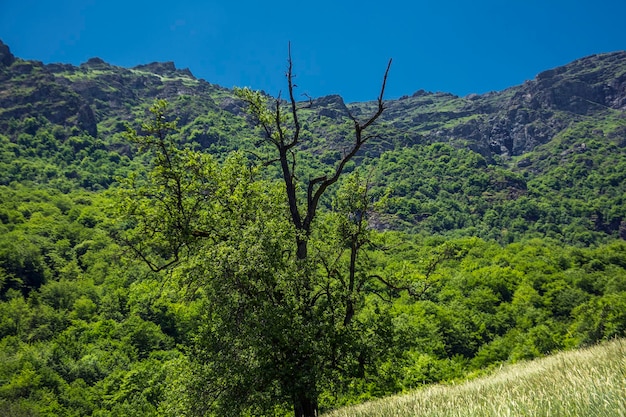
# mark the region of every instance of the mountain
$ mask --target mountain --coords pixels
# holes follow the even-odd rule
[[[389,209],[378,218],[377,228],[396,228],[428,233],[476,235],[503,241],[516,240],[523,236],[549,236],[569,242],[591,242],[611,237],[626,238],[626,211],[623,199],[626,176],[626,51],[588,56],[564,66],[542,72],[535,79],[502,91],[464,97],[423,91],[386,102],[386,109],[371,141],[358,156],[356,163],[376,167],[376,187],[392,189]],[[132,151],[121,135],[128,123],[137,127],[156,98],[166,98],[179,122],[183,139],[218,155],[239,148],[254,149],[256,133],[245,114],[243,103],[230,90],[195,77],[188,69],[177,69],[172,62],[147,64],[131,68],[115,67],[96,57],[78,66],[22,60],[13,56],[8,47],[0,42],[0,127],[9,156],[5,151],[3,184],[29,178],[41,182],[69,180],[88,188],[106,188],[132,161]],[[304,145],[311,153],[311,170],[337,161],[352,132],[347,114],[362,115],[370,114],[376,102],[345,103],[339,95],[316,98],[302,112]],[[33,160],[46,153],[47,173],[38,172]],[[72,158],[82,151],[82,169],[77,169]],[[54,142],[43,147],[49,150],[33,151],[33,143]],[[45,131],[52,132],[52,138],[34,140]],[[59,159],[60,149],[66,149],[63,162]],[[96,158],[106,158],[106,164],[96,162]]]
[[[230,389],[223,405],[238,404],[238,394],[254,396],[246,415],[286,415],[294,408],[289,398],[271,394],[279,385],[274,366],[256,353],[263,351],[285,364],[292,346],[303,344],[333,353],[333,375],[319,380],[320,412],[433,384],[464,380],[508,363],[626,336],[626,115],[624,95],[625,57],[623,52],[588,57],[538,75],[536,79],[500,92],[465,97],[423,91],[385,103],[386,111],[366,132],[373,136],[343,171],[360,171],[377,209],[365,212],[368,224],[378,230],[363,234],[373,244],[358,257],[358,270],[350,271],[355,219],[363,220],[362,211],[327,210],[337,189],[329,187],[318,208],[329,222],[316,224],[313,267],[301,275],[283,263],[294,257],[282,240],[292,238],[276,213],[250,204],[246,196],[279,189],[259,180],[251,187],[238,187],[247,168],[224,161],[233,149],[241,149],[251,165],[269,154],[234,92],[200,79],[168,62],[121,69],[95,57],[78,66],[24,60],[14,56],[7,45],[0,43],[0,416],[137,416],[206,414],[223,392],[213,381]],[[147,191],[152,201],[141,201],[143,179],[153,158],[125,135],[128,126],[141,132],[156,98],[170,102],[165,119],[177,118],[180,130],[167,138],[185,148],[211,153],[215,158],[189,158],[183,168],[208,180],[192,187],[194,207],[210,207],[214,201],[225,210],[196,210],[184,220],[185,237],[203,237],[205,232],[188,227],[196,218],[206,218],[212,240],[197,241],[199,252],[172,270],[156,273],[123,242],[125,231],[139,243],[162,237],[158,227],[145,236],[136,226],[152,203],[173,194]],[[295,176],[304,181],[326,175],[340,159],[354,131],[350,114],[360,119],[372,114],[377,102],[347,103],[333,95],[301,103],[301,139]],[[335,337],[312,340],[344,321],[337,299],[355,313],[353,328],[339,327]],[[324,312],[303,331],[289,311]],[[258,330],[253,350],[230,336],[245,328]],[[299,280],[306,284],[308,297],[281,307],[284,294],[299,293]],[[136,194],[121,191],[120,179],[138,179]],[[216,310],[222,296],[235,313],[229,318]],[[258,171],[269,180],[279,175],[275,166],[268,164]],[[251,378],[230,377],[231,354],[237,357],[237,375],[251,374]],[[172,254],[168,245],[155,245],[154,256]],[[615,408],[616,398],[601,402],[603,409]],[[176,220],[166,215],[153,220],[163,225]],[[340,204],[351,198],[344,181]],[[240,213],[255,219],[252,228],[237,227],[248,222]],[[134,215],[119,218],[120,205]],[[352,276],[363,293],[352,293]]]
[[[533,80],[500,92],[494,92],[482,95],[472,95],[462,98],[443,93],[428,93],[423,91],[390,102],[384,117],[394,127],[411,132],[413,136],[419,135],[430,141],[466,141],[471,148],[486,156],[497,155],[518,156],[552,140],[557,134],[573,123],[602,118],[612,115],[620,116],[626,109],[626,52],[595,55],[580,59],[562,67],[542,72]],[[357,104],[357,108],[364,106]]]
[[[619,113],[626,109],[626,51],[584,57],[567,65],[540,73],[535,79],[500,92],[459,97],[446,93],[431,93],[421,90],[411,95],[388,101],[383,118],[391,129],[386,136],[388,141],[408,137],[408,142],[464,142],[486,157],[494,155],[517,156],[530,151],[547,142],[572,123]],[[41,115],[54,124],[74,125],[97,137],[98,124],[108,132],[117,130],[115,126],[108,126],[113,118],[130,120],[129,108],[145,105],[157,98],[173,100],[184,97],[189,101],[176,110],[182,126],[204,114],[221,111],[242,117],[242,107],[229,90],[194,77],[188,69],[180,70],[172,62],[147,64],[128,69],[111,65],[95,57],[77,67],[67,64],[43,64],[39,62],[16,59],[7,46],[0,42],[3,93],[0,97],[0,122],[5,124],[12,118],[21,118],[30,111]],[[319,116],[335,120],[347,116],[349,111],[356,115],[367,111],[374,103],[353,103],[348,106],[336,95],[316,99],[313,104]]]

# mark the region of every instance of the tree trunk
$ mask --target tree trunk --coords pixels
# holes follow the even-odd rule
[[[294,401],[294,417],[318,417],[318,411],[317,398],[313,399],[308,397],[310,396],[305,393],[297,395]]]
[[[296,256],[298,260],[303,260],[307,259],[308,251],[308,243],[306,239],[303,239],[297,238],[297,251]]]

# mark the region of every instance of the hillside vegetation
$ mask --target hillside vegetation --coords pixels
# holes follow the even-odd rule
[[[506,243],[528,236],[556,238],[564,243],[586,245],[626,237],[626,217],[624,200],[626,132],[626,52],[591,56],[538,75],[536,79],[501,92],[463,97],[422,91],[386,103],[386,110],[372,132],[375,136],[346,169],[361,166],[373,176],[373,186],[390,190],[390,203],[376,227],[453,236],[477,236]],[[137,128],[156,98],[169,100],[173,117],[178,117],[182,141],[218,156],[236,149],[258,153],[258,135],[244,111],[245,104],[231,91],[195,78],[188,70],[177,70],[173,63],[155,63],[128,69],[112,66],[96,58],[78,66],[42,63],[14,58],[7,49],[5,64],[0,69],[0,139],[3,151],[0,160],[0,184],[30,181],[66,191],[74,187],[100,191],[114,182],[115,175],[124,176],[135,152],[122,137],[128,123]],[[317,168],[336,163],[346,148],[352,123],[347,116],[349,111],[357,117],[373,110],[374,102],[345,104],[338,95],[314,99],[302,113],[302,146],[307,158],[300,163],[300,177],[312,176]]]
[[[572,356],[559,355],[545,362],[525,362],[555,352],[586,347],[626,335],[626,52],[586,57],[505,91],[464,97],[422,91],[385,103],[385,110],[371,129],[372,138],[345,167],[343,178],[322,197],[310,251],[321,260],[311,274],[317,277],[312,300],[327,306],[324,292],[351,307],[355,325],[346,331],[331,308],[319,317],[334,326],[331,338],[310,342],[338,363],[317,385],[320,412],[416,389],[416,396],[339,410],[339,415],[415,415],[424,400],[444,405],[483,395],[486,400],[459,405],[458,414],[435,408],[430,415],[482,415],[598,415],[619,415],[624,381],[596,386],[595,372],[624,372],[624,343],[617,342]],[[261,296],[248,303],[247,294],[269,294],[277,304],[290,292],[289,243],[294,239],[281,203],[281,170],[275,165],[261,163],[272,151],[235,92],[199,79],[169,63],[152,63],[127,70],[94,58],[79,66],[21,60],[0,42],[0,416],[124,416],[221,415],[211,409],[209,383],[224,383],[236,400],[250,394],[239,387],[264,385],[251,406],[243,405],[233,415],[293,415],[291,404],[267,378],[283,378],[254,355],[273,352],[264,340],[289,340],[296,332],[259,333],[270,317],[296,330],[299,323],[272,310]],[[376,110],[377,102],[347,103],[335,95],[302,103],[301,128],[293,178],[305,181],[330,175],[349,147],[354,123],[348,115],[364,118]],[[160,203],[167,207],[170,173],[200,179],[178,203],[193,210],[184,234],[163,237],[167,220],[156,211]],[[158,151],[147,151],[149,110],[160,99],[167,99],[167,123],[179,122],[166,137],[181,165],[174,171],[158,166]],[[252,312],[236,323],[256,338],[253,352],[235,344],[239,333],[213,305],[218,296],[226,296],[234,313]],[[356,242],[365,249],[357,265],[361,292],[358,297],[337,290],[348,267],[349,250]],[[241,353],[238,369],[221,369],[206,341]],[[488,379],[451,387],[447,384],[517,361],[524,364]],[[180,268],[158,271],[141,256],[148,247],[150,259],[164,260],[182,246]],[[231,263],[238,265],[222,276],[234,278],[213,286],[207,277]],[[212,380],[231,371],[242,379]],[[550,389],[574,389],[578,399]],[[164,228],[141,229],[149,219]],[[304,327],[303,336],[316,335],[315,328]],[[582,362],[593,351],[598,361]],[[367,200],[353,198],[365,189]],[[176,238],[184,244],[167,246]],[[562,367],[571,360],[577,368]]]

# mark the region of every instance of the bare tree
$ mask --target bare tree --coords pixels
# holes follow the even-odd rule
[[[307,259],[308,251],[308,240],[318,207],[321,198],[328,188],[338,181],[347,163],[352,160],[365,143],[376,135],[366,135],[366,130],[375,123],[385,109],[383,100],[387,79],[392,61],[389,60],[383,79],[375,113],[364,121],[359,121],[352,113],[348,113],[354,128],[354,140],[334,168],[334,173],[313,178],[306,185],[306,196],[303,207],[300,207],[297,194],[297,181],[295,173],[296,163],[294,153],[301,140],[301,124],[298,112],[300,108],[294,94],[295,85],[291,52],[289,47],[288,66],[286,74],[289,96],[289,103],[287,111],[291,117],[292,128],[286,126],[286,118],[283,114],[285,110],[281,97],[276,98],[272,109],[268,109],[261,95],[246,89],[239,90],[239,97],[248,103],[250,114],[254,117],[264,133],[264,139],[276,149],[288,200],[291,220],[296,230],[297,259],[302,260]]]

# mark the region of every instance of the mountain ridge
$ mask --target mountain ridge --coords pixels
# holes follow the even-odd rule
[[[346,169],[351,170],[360,165],[377,173],[371,180],[375,189],[390,188],[389,211],[375,220],[377,229],[403,229],[430,234],[447,233],[479,236],[505,242],[516,241],[529,233],[533,236],[550,236],[569,243],[602,240],[612,237],[626,238],[626,205],[624,201],[626,177],[626,51],[587,56],[566,65],[541,72],[534,79],[498,92],[460,97],[450,93],[417,91],[410,96],[385,101],[385,110],[371,132],[373,137]],[[135,153],[123,135],[129,125],[138,130],[155,99],[167,99],[172,117],[178,119],[181,143],[221,156],[238,149],[257,155],[261,140],[245,110],[245,105],[231,90],[195,77],[188,69],[177,69],[173,62],[153,63],[123,69],[93,57],[79,66],[28,61],[14,57],[7,46],[0,43],[0,135],[6,155],[0,162],[5,172],[0,177],[0,185],[27,179],[43,183],[58,181],[66,190],[70,181],[91,189],[106,188],[122,175]],[[300,175],[324,175],[339,159],[352,138],[352,117],[361,118],[376,111],[376,102],[347,103],[338,95],[312,98],[301,110],[301,146],[308,158]]]
[[[393,128],[387,135],[388,142],[401,141],[400,136],[411,136],[409,142],[464,141],[467,146],[487,157],[498,155],[507,157],[518,156],[548,142],[568,125],[570,118],[578,119],[599,114],[608,109],[626,111],[626,51],[617,51],[583,57],[563,66],[540,72],[533,80],[499,91],[460,97],[449,93],[418,91],[409,96],[386,101],[386,110],[381,119]],[[195,77],[189,69],[177,69],[173,62],[155,62],[128,68],[111,65],[99,58],[92,58],[78,66],[67,64],[47,64],[15,58],[7,46],[0,42],[0,57],[5,75],[1,81],[6,82],[17,73],[23,76],[40,70],[42,79],[58,87],[46,90],[42,85],[30,85],[32,92],[21,101],[0,96],[0,108],[5,109],[0,116],[0,121],[20,115],[19,109],[30,102],[37,110],[54,123],[74,124],[93,136],[97,136],[98,124],[111,115],[123,116],[123,108],[159,98],[175,99],[181,96],[202,97],[202,110],[222,110],[239,117],[244,115],[243,106],[233,95],[231,90]],[[345,118],[351,112],[356,115],[366,112],[372,102],[346,103],[337,94],[314,99],[314,105],[319,115],[333,119]],[[49,111],[39,102],[43,94],[48,97],[55,94],[65,99],[69,106],[64,113]],[[202,114],[188,109],[177,113],[183,124]]]
[[[462,139],[470,141],[468,146],[486,156],[496,155],[517,156],[551,140],[555,135],[566,127],[567,123],[561,120],[564,113],[570,118],[580,119],[601,113],[607,108],[623,112],[626,108],[626,51],[584,57],[566,65],[539,73],[536,78],[498,92],[460,97],[447,93],[429,93],[420,91],[391,102],[383,118],[387,120],[401,120],[400,128],[413,127],[415,132],[424,136],[429,142]],[[411,108],[421,107],[425,109],[408,121],[401,115],[410,113]],[[443,101],[445,112],[439,107],[429,114],[428,106],[438,99]],[[589,64],[594,64],[595,72],[588,72]],[[419,125],[426,122],[426,126]]]

